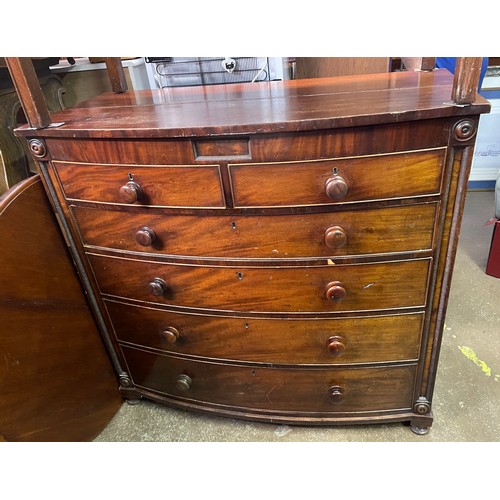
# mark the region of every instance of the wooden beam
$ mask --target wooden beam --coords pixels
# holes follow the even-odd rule
[[[482,58],[468,57],[457,58],[454,74],[454,81],[452,91],[451,99],[454,103],[464,105],[471,104],[475,101],[478,89],[479,82],[482,63]]]
[[[424,57],[422,58],[421,69],[423,71],[430,71],[434,70],[436,62],[436,58],[434,57]]]
[[[27,120],[30,127],[36,129],[45,128],[52,123],[51,117],[44,97],[40,87],[39,81],[30,58],[22,58],[6,57],[5,60],[18,95]]]
[[[107,68],[113,92],[118,93],[122,93],[128,90],[128,88],[121,60],[119,57],[112,57],[108,58],[104,58]]]
[[[435,66],[436,58],[430,57],[402,57],[401,60],[405,67],[409,71],[432,71]]]

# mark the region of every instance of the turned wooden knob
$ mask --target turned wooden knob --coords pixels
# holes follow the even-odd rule
[[[185,374],[182,374],[178,376],[176,383],[176,388],[179,390],[184,392],[189,390],[191,386],[192,382],[192,380],[189,376]]]
[[[156,239],[157,238],[155,232],[151,229],[147,227],[143,227],[136,232],[135,237],[136,241],[142,246],[150,246]]]
[[[341,403],[344,399],[344,390],[339,386],[333,386],[329,388],[328,392],[328,396],[330,401],[335,404]]]
[[[126,203],[134,203],[138,201],[142,197],[143,193],[141,186],[137,183],[133,181],[129,181],[124,185],[120,188],[119,192],[121,200]]]
[[[341,248],[346,245],[347,238],[346,234],[343,228],[339,226],[332,226],[327,229],[325,233],[325,243],[329,248],[336,249]]]
[[[154,278],[149,284],[149,290],[152,295],[159,296],[163,295],[167,290],[168,288],[167,283],[161,278]]]
[[[167,327],[162,333],[162,334],[166,339],[167,341],[171,343],[175,343],[179,337],[180,335],[179,331],[174,327]]]
[[[333,281],[335,282],[332,282],[327,285],[326,296],[329,300],[334,301],[340,300],[344,298],[346,295],[346,291],[341,282],[337,281]]]
[[[345,345],[344,345],[342,337],[338,336],[332,336],[328,338],[326,348],[327,346],[328,353],[335,357],[342,355],[342,354],[345,350]]]
[[[347,194],[348,190],[348,186],[346,181],[341,175],[335,175],[327,180],[325,184],[325,190],[328,197],[332,199],[341,199]]]

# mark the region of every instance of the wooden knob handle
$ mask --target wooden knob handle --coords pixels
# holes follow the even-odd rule
[[[334,301],[342,300],[346,295],[346,291],[341,282],[337,281],[333,281],[327,285],[326,296],[329,300]]]
[[[121,200],[126,203],[134,203],[138,201],[142,197],[143,193],[141,186],[137,183],[133,181],[129,181],[124,185],[120,188],[119,192]]]
[[[166,339],[167,341],[171,343],[175,343],[178,339],[180,335],[179,331],[174,327],[169,326],[162,333],[162,334]]]
[[[344,399],[344,390],[339,386],[333,386],[329,388],[328,392],[328,396],[330,401],[335,404],[341,403]]]
[[[333,175],[335,176],[329,178],[326,182],[325,186],[325,190],[328,197],[332,199],[341,199],[347,194],[348,190],[348,186],[346,180],[342,176],[338,175]]]
[[[332,356],[337,357],[341,355],[345,350],[345,345],[344,345],[342,337],[338,336],[332,336],[328,338],[326,347],[328,351]]]
[[[149,284],[149,290],[152,295],[159,296],[163,295],[167,290],[168,288],[167,283],[161,278],[154,278]]]
[[[325,243],[329,248],[336,249],[341,248],[345,246],[347,240],[347,236],[343,228],[339,226],[332,226],[327,229],[325,233]]]
[[[189,390],[191,386],[192,382],[192,380],[189,376],[185,374],[182,374],[177,377],[176,386],[177,389],[184,392]]]
[[[136,232],[135,236],[136,242],[142,246],[150,246],[156,239],[157,238],[155,232],[151,229],[147,227],[143,227]]]

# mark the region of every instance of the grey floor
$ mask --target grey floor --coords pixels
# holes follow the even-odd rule
[[[214,442],[406,442],[414,441],[459,442],[500,442],[500,280],[484,274],[493,227],[484,225],[493,215],[494,191],[473,191],[468,193],[452,285],[433,403],[434,424],[426,436],[417,436],[403,423],[346,427],[303,427],[257,423],[247,421],[215,417],[182,411],[145,401],[133,406],[125,403],[112,421],[95,440],[102,442],[129,441]]]

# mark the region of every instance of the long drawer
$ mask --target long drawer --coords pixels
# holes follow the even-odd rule
[[[219,169],[219,165],[161,165],[155,166],[133,165],[112,165],[59,162],[55,160],[54,164],[67,198],[108,203],[135,204],[149,206],[206,208],[223,208],[225,205]]]
[[[340,364],[402,361],[418,359],[423,317],[423,313],[326,319],[301,319],[237,318],[177,313],[150,307],[136,306],[106,299],[106,306],[119,341],[170,352],[216,359],[236,360],[280,364]]]
[[[258,163],[230,164],[230,173],[235,207],[258,207],[320,205],[385,199],[402,198],[427,195],[435,195],[440,193],[441,179],[446,151],[445,147],[436,149],[401,153],[294,162]]]
[[[88,255],[102,293],[115,296],[178,306],[236,311],[285,312],[289,313],[370,310],[421,306],[425,304],[430,259],[351,265],[335,265],[300,267],[232,267],[202,266],[143,261],[93,254]]]
[[[293,369],[261,367],[187,360],[165,355],[156,354],[123,345],[122,349],[135,385],[179,398],[214,404],[257,410],[301,413],[328,412],[335,413],[408,409],[412,406],[413,386],[417,365],[411,364],[401,366],[368,368]]]
[[[368,209],[361,211],[342,211],[334,213],[283,215],[183,215],[160,213],[152,214],[146,210],[136,211],[126,211],[74,206],[73,211],[78,221],[84,243],[89,245],[130,251],[188,256],[222,257],[271,259],[319,257],[414,251],[431,249],[437,203],[429,203],[408,206]]]

